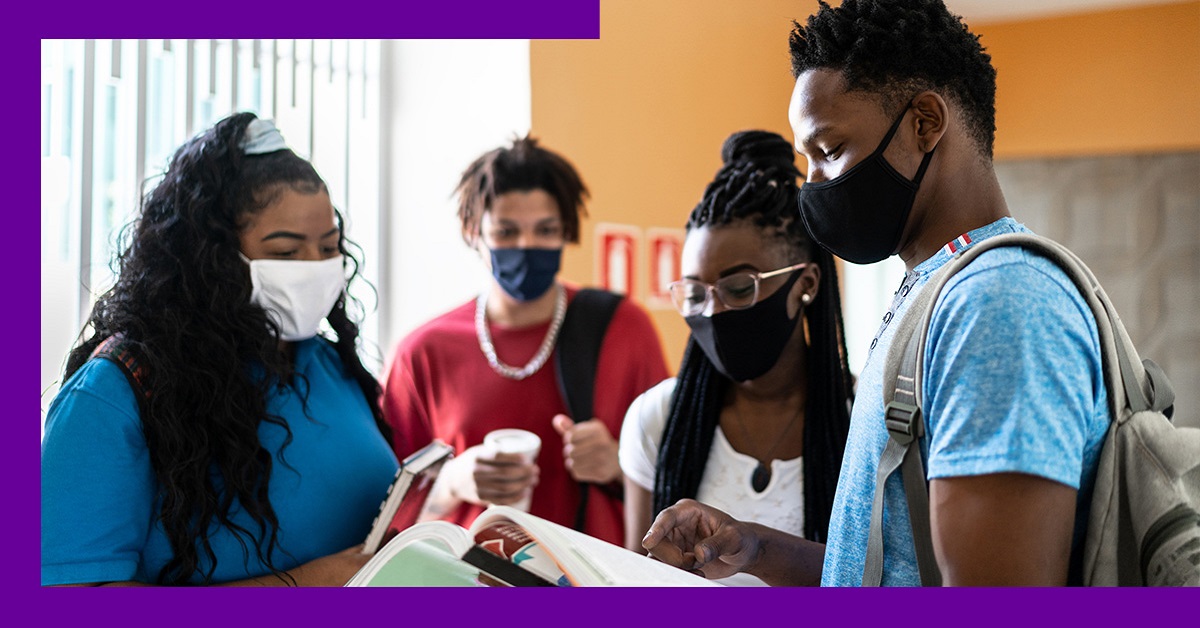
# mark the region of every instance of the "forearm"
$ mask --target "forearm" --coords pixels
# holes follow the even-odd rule
[[[235,581],[219,583],[212,585],[222,587],[273,587],[296,586],[321,586],[317,584],[307,585],[299,579],[307,576],[302,571],[303,567],[299,567],[281,577],[271,574]],[[113,581],[62,585],[55,585],[65,587],[146,587],[159,586],[154,584],[136,581]]]
[[[123,587],[144,587],[153,585],[135,581],[116,581],[112,582],[102,582],[80,583],[52,585],[47,586],[62,587],[98,587],[102,586]]]
[[[757,523],[748,523],[758,537],[759,545],[758,559],[745,570],[772,586],[819,586],[821,578],[826,545],[807,540]]]
[[[231,587],[270,586],[293,586],[291,582],[282,580],[271,575],[217,584],[213,586]],[[115,581],[109,582],[86,583],[63,585],[54,585],[62,587],[146,587],[157,586],[152,584],[134,581]],[[298,583],[294,586],[302,586]]]

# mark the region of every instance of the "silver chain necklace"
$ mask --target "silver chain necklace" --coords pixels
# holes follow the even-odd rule
[[[557,293],[554,312],[550,327],[537,352],[527,364],[520,368],[513,367],[503,363],[498,358],[486,320],[486,293],[480,295],[477,300],[475,316],[475,328],[480,347],[490,367],[498,374],[509,379],[522,380],[539,371],[548,359],[554,348],[557,336],[565,317],[567,301],[565,288],[561,284],[557,284]]]

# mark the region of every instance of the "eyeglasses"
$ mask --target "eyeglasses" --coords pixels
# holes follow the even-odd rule
[[[691,279],[681,279],[670,284],[669,289],[673,303],[683,316],[692,316],[701,314],[706,311],[714,295],[726,308],[735,310],[749,308],[757,303],[762,280],[803,269],[808,263],[801,263],[776,270],[764,272],[743,271],[723,277],[711,284]]]

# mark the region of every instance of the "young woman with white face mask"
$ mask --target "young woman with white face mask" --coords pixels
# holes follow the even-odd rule
[[[565,159],[527,137],[484,154],[465,170],[457,190],[459,218],[465,242],[479,253],[491,277],[481,295],[420,327],[399,344],[385,381],[384,410],[394,433],[395,453],[402,458],[437,438],[453,445],[458,453],[443,469],[426,505],[425,518],[440,517],[466,526],[488,504],[513,504],[529,499],[531,513],[572,528],[579,522],[587,534],[615,543],[622,542],[621,472],[617,460],[617,439],[627,406],[637,395],[667,375],[660,342],[647,314],[627,298],[617,304],[600,349],[596,370],[593,417],[570,417],[554,372],[557,341],[568,308],[580,292],[558,279],[563,246],[577,242],[586,189],[575,169]],[[514,454],[497,453],[480,446],[489,431],[515,427],[537,433],[543,443],[536,461],[529,462]]]
[[[346,285],[357,273],[325,185],[310,163],[289,151],[272,122],[237,113],[178,148],[164,176],[144,199],[141,213],[127,231],[116,286],[99,298],[79,344],[69,355],[64,385],[50,407],[42,450],[42,584],[47,585],[114,584],[341,586],[368,558],[359,550],[397,466],[378,404],[379,385],[356,356],[357,325],[346,311]],[[334,333],[328,338],[318,332],[323,320]]]

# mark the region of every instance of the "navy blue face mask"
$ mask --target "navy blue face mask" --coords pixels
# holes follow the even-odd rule
[[[516,248],[503,248],[490,250],[492,273],[498,283],[506,293],[519,301],[531,301],[545,294],[553,284],[560,267],[562,249]]]

